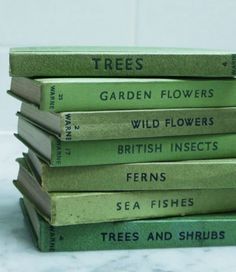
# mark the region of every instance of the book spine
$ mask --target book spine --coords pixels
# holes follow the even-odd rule
[[[40,246],[39,247],[41,251],[67,251],[100,250],[125,249],[165,248],[188,247],[224,246],[232,246],[236,245],[236,234],[235,230],[236,224],[235,216],[231,219],[215,218],[213,215],[211,220],[200,218],[198,220],[180,219],[152,220],[109,223],[74,225],[63,227],[55,227],[51,226],[42,220],[42,227],[44,236],[39,237]]]
[[[145,81],[115,81],[111,82],[107,81],[102,82],[68,83],[42,84],[42,101],[40,105],[40,110],[55,112],[80,111],[127,109],[152,109],[170,108],[223,107],[236,106],[236,80],[223,80],[166,80],[156,81],[151,80]]]
[[[135,139],[108,140],[92,141],[83,141],[65,142],[59,140],[55,137],[52,137],[52,143],[51,166],[62,166],[97,165],[121,163],[143,162],[160,161],[170,161],[198,159],[232,158],[236,156],[236,134],[226,134],[222,135],[210,135],[188,136]]]
[[[132,53],[122,54],[108,53],[98,54],[94,53],[86,54],[65,54],[61,53],[56,55],[48,53],[46,54],[10,53],[10,72],[11,76],[38,77],[68,76],[103,77],[157,77],[161,76],[198,77],[231,77],[235,75],[235,55],[229,54],[200,54],[196,55],[192,54],[138,54]]]
[[[207,161],[168,163],[126,164],[95,166],[73,167],[63,167],[55,168],[49,167],[44,164],[41,180],[42,187],[47,191],[51,192],[60,191],[75,191],[128,191],[151,190],[195,189],[236,188],[236,161]],[[68,183],[68,176],[71,181]]]
[[[41,84],[40,87],[41,93],[41,97],[40,104],[37,105],[40,110],[52,112],[57,112],[57,104],[60,100],[60,98],[58,95],[58,89],[60,89],[60,87],[58,85],[56,88],[55,84],[51,84],[45,83],[47,84]]]
[[[51,213],[50,224],[57,226],[105,222],[122,221],[136,219],[153,218],[173,216],[193,214],[197,214],[223,212],[228,212],[236,209],[236,204],[235,200],[236,194],[236,189],[206,189],[202,190],[176,190],[166,191],[165,193],[156,191],[152,192],[140,192],[94,193],[72,193],[68,194],[62,193],[51,193]]]
[[[55,228],[55,227],[51,225],[46,223],[47,222],[42,219],[38,222],[40,222],[40,235],[38,238],[38,247],[41,251],[46,252],[51,252],[60,251],[56,248],[58,248],[58,241],[65,239],[66,235],[68,238],[70,235],[64,228],[65,232],[61,234],[60,231],[61,228]],[[69,251],[69,244],[66,243],[69,241],[65,241],[65,244],[67,244],[68,249]],[[66,251],[65,249],[63,250],[59,250],[62,251]],[[73,241],[71,240],[70,240],[71,243]]]
[[[236,133],[236,108],[202,108],[200,109],[156,110],[143,110],[121,111],[115,111],[79,112],[71,112],[61,113],[61,130],[60,139],[64,141],[91,140],[121,139],[132,138],[139,138],[156,137],[190,135],[212,134],[227,133]]]

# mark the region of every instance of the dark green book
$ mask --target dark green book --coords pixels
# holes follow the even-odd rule
[[[47,223],[36,211],[30,202],[24,198],[24,203],[21,198],[20,203],[25,220],[32,235],[34,241],[39,250],[46,252],[51,251],[71,251],[94,250],[131,249],[165,248],[188,247],[225,246],[236,245],[236,213],[217,214],[194,216],[177,217],[162,219],[142,220],[121,222],[61,226],[55,227]]]
[[[157,137],[191,135],[218,134],[236,133],[236,107],[218,108],[194,108],[172,109],[126,110],[100,111],[90,111],[51,113],[39,110],[36,106],[28,103],[22,103],[21,109],[18,115],[23,117],[48,131],[62,141],[81,141],[98,140],[121,139],[148,138]]]
[[[144,163],[124,164],[85,166],[61,167],[50,167],[44,162],[33,152],[29,150],[28,154],[24,154],[25,159],[17,159],[20,165],[20,171],[32,178],[36,178],[43,190],[50,192],[63,192],[104,191],[128,191],[151,190],[167,190],[190,189],[205,189],[236,188],[236,159],[208,160],[200,160],[173,162],[158,162]],[[26,169],[30,168],[31,173]]]
[[[54,136],[42,130],[21,118],[19,118],[18,125],[18,138],[38,154],[51,166],[59,167],[64,166],[93,165],[113,164],[139,162],[164,161],[172,161],[197,159],[236,158],[236,134],[201,135],[187,136],[132,139],[102,140],[94,141],[82,141],[64,142],[59,140]]]
[[[31,47],[27,48],[12,48],[10,51],[10,76],[37,77],[105,77],[170,77],[231,77],[236,74],[236,60],[235,53],[220,51],[197,49],[154,48],[133,47]]]
[[[152,78],[148,79],[140,78],[44,78],[32,79],[13,76],[9,93],[23,101],[27,101],[36,105],[40,110],[54,112],[78,111],[109,110],[134,109],[156,109],[179,108],[214,107],[229,107],[236,106],[236,79],[205,79],[201,78],[195,79],[188,79]]]

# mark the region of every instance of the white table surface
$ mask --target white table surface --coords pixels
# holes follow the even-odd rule
[[[2,133],[0,136],[0,201],[0,272],[11,271],[24,272],[31,271],[36,272],[40,271],[51,272],[77,271],[82,272],[127,271],[132,272],[145,271],[166,272],[218,272],[232,272],[236,271],[236,247],[221,247],[174,249],[136,250],[104,251],[57,253],[40,253],[34,246],[31,240],[30,233],[27,232],[19,206],[18,202],[20,195],[12,183],[12,179],[16,177],[18,169],[15,158],[20,156],[22,151],[25,151],[25,147],[21,144],[11,135]]]

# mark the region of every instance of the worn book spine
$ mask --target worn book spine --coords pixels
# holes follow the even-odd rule
[[[215,135],[193,136],[170,137],[164,138],[133,139],[117,140],[95,141],[73,142],[64,142],[52,137],[52,149],[51,166],[94,165],[140,162],[159,161],[173,161],[195,159],[232,158],[236,156],[236,145],[234,144],[236,140],[236,134],[228,134],[226,135]]]
[[[85,52],[47,51],[45,50],[41,51],[36,49],[30,50],[11,49],[10,54],[10,72],[11,76],[37,77],[64,77],[72,76],[85,77],[158,77],[162,76],[187,77],[231,77],[235,75],[236,66],[235,63],[235,54],[227,53],[206,53],[206,52],[195,54],[190,52],[176,53],[162,53],[157,49],[152,54],[149,50],[138,53],[138,50],[131,52],[110,52],[106,51],[100,52]]]
[[[96,81],[75,83],[74,82],[63,82],[48,83],[40,82],[41,90],[41,102],[37,105],[41,110],[55,112],[80,111],[105,110],[138,109],[185,108],[208,107],[229,107],[236,106],[236,80],[232,79],[210,80],[174,80],[166,79],[156,80],[136,79],[130,80],[118,79],[111,81],[107,79]],[[35,80],[33,81],[38,87],[39,83]]]
[[[156,218],[185,215],[235,211],[236,207],[236,189],[200,189],[198,190],[171,190],[163,192],[156,191],[142,192],[132,192],[80,193],[60,193],[56,192],[50,193],[51,201],[50,214],[50,218],[46,216],[46,220],[52,225],[57,226],[92,223],[122,221],[135,219]],[[21,185],[19,181],[15,181],[16,187],[21,190]],[[31,200],[34,204],[34,199],[27,195],[27,191],[22,191]]]
[[[65,251],[100,250],[123,249],[167,248],[186,247],[226,246],[230,246],[236,245],[236,218],[235,214],[210,215],[194,216],[189,216],[174,218],[129,221],[125,222],[104,223],[61,226],[54,226],[50,225],[37,213],[29,202],[25,200],[25,207],[21,200],[21,207],[26,221],[38,248],[42,251]],[[37,236],[33,229],[33,222],[36,221],[40,229]],[[30,211],[31,217],[28,216]]]
[[[123,164],[111,165],[88,166],[66,167],[53,168],[49,166],[41,161],[42,172],[40,177],[35,168],[32,168],[33,172],[40,180],[42,188],[46,191],[50,192],[61,191],[123,191],[154,190],[192,189],[229,188],[236,188],[236,160],[226,160],[206,160],[190,161],[172,162],[150,163]],[[29,165],[33,167],[26,154],[25,156]]]
[[[57,115],[60,120],[60,132],[54,131],[50,123],[43,116],[47,114],[51,120],[55,119],[55,115],[43,112],[32,106],[32,114],[28,113],[22,106],[21,113],[26,117],[44,127],[56,135],[61,141],[96,140],[117,139],[140,138],[172,136],[209,134],[232,133],[236,133],[236,107],[220,108],[202,108],[198,109],[192,108],[188,109],[138,110],[102,111],[78,112],[72,112],[58,113]]]

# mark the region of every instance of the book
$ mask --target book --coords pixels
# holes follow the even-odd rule
[[[205,159],[230,158],[236,157],[236,134],[201,135],[187,136],[179,136],[150,138],[105,140],[83,141],[78,141],[64,142],[59,140],[54,136],[24,120],[25,119],[19,118],[18,123],[18,132],[17,137],[51,166],[55,167],[85,165],[96,165],[141,162],[162,161],[169,161]]]
[[[33,79],[18,77],[13,77],[11,81],[11,90],[7,92],[23,101],[31,102],[36,105],[40,110],[54,112],[79,111],[108,110],[143,109],[191,108],[202,107],[236,107],[236,80],[231,78],[211,79],[205,79],[201,78],[195,79],[145,78],[41,78]]]
[[[41,126],[62,141],[79,141],[138,138],[144,138],[170,136],[194,135],[209,134],[236,133],[236,107],[218,108],[191,108],[177,109],[127,110],[71,112],[53,113],[42,111],[33,105],[28,103],[22,103],[21,110],[17,114],[23,117],[39,126]]]
[[[232,188],[228,189],[199,189],[179,190],[153,191],[108,192],[48,192],[44,191],[36,179],[31,178],[24,172],[18,174],[17,180],[14,180],[14,184],[21,193],[33,203],[36,208],[51,225],[57,226],[79,224],[106,222],[123,221],[138,219],[153,218],[158,218],[172,216],[181,216],[185,215],[236,211],[236,189]]]
[[[185,161],[175,162],[156,162],[144,163],[86,166],[62,167],[55,168],[50,167],[44,162],[33,152],[29,150],[28,154],[24,154],[24,158],[17,159],[20,165],[19,173],[22,172],[30,178],[35,178],[44,191],[53,192],[60,192],[70,191],[74,192],[85,191],[128,191],[151,190],[167,190],[190,189],[236,188],[236,159],[225,159]],[[31,173],[27,171],[30,167]]]
[[[181,77],[233,77],[236,73],[236,62],[235,53],[222,51],[197,49],[165,48],[124,47],[36,47],[20,48],[10,48],[10,76],[37,77],[162,77],[166,76]]]
[[[235,230],[236,224],[236,213],[229,213],[194,216],[176,217],[162,219],[140,220],[120,222],[72,225],[68,226],[53,226],[48,224],[25,197],[23,202],[21,198],[20,205],[28,228],[32,235],[33,240],[38,249],[44,252],[98,250],[127,249],[169,248],[184,247],[228,246],[236,246],[236,234]]]

